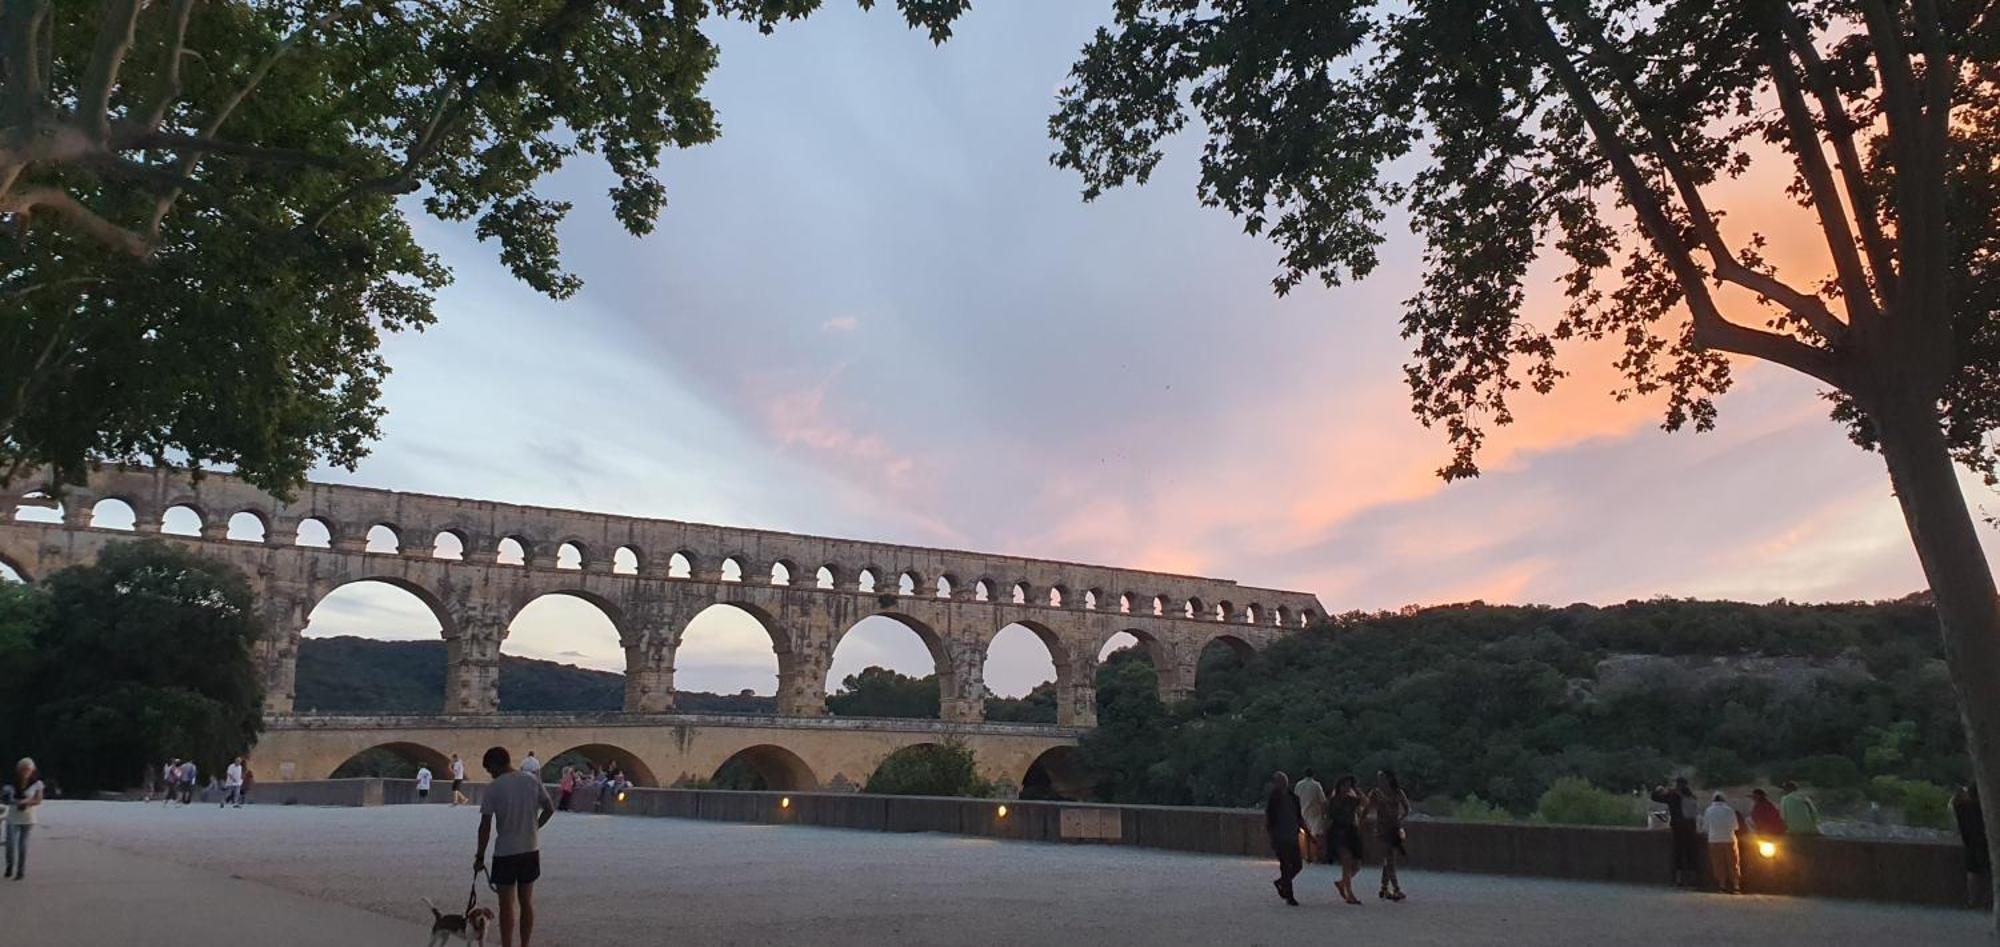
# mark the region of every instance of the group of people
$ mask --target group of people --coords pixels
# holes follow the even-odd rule
[[[0,831],[0,842],[4,842],[5,856],[5,871],[0,877],[18,881],[24,878],[30,832],[36,823],[37,812],[44,800],[45,788],[34,759],[23,757],[16,765],[13,778],[0,787]]]
[[[1703,846],[1707,846],[1706,862],[1716,890],[1731,894],[1742,893],[1741,840],[1773,840],[1788,835],[1818,835],[1819,807],[1793,782],[1784,782],[1782,798],[1774,802],[1764,788],[1752,789],[1748,814],[1731,805],[1725,792],[1715,790],[1707,807],[1697,810],[1698,800],[1686,776],[1677,777],[1671,786],[1655,787],[1649,798],[1664,805],[1668,825],[1673,834],[1672,857],[1674,885],[1691,888],[1700,885]]]
[[[557,782],[559,794],[557,808],[562,811],[572,811],[574,797],[578,791],[595,790],[594,812],[602,812],[607,799],[615,798],[632,784],[614,760],[600,768],[587,763],[581,767],[564,765]]]
[[[1283,771],[1274,772],[1268,789],[1265,811],[1268,835],[1279,864],[1280,876],[1272,883],[1287,905],[1297,906],[1295,880],[1307,862],[1340,863],[1341,873],[1334,886],[1346,904],[1362,904],[1353,887],[1364,854],[1363,825],[1372,822],[1374,835],[1383,852],[1378,899],[1398,902],[1406,899],[1396,870],[1400,859],[1407,855],[1405,822],[1410,812],[1409,800],[1392,768],[1377,772],[1375,785],[1364,794],[1355,775],[1338,776],[1330,792],[1318,779],[1310,767],[1295,784]]]
[[[191,805],[199,782],[199,768],[193,759],[173,758],[155,770],[149,765],[144,783],[143,799],[149,803],[157,793],[164,804],[178,803]],[[240,807],[247,802],[254,783],[254,776],[245,759],[238,755],[227,765],[220,781],[211,775],[208,785],[202,790],[202,801],[219,796],[219,807]]]

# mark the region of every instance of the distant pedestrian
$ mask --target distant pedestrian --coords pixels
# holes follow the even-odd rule
[[[507,750],[496,746],[485,752],[482,764],[492,778],[482,798],[475,871],[483,870],[490,837],[493,841],[494,860],[487,878],[498,891],[500,902],[499,918],[501,947],[514,947],[517,909],[519,913],[519,945],[529,947],[535,922],[533,887],[539,876],[538,830],[554,815],[554,806],[540,780],[512,768]]]
[[[1710,854],[1711,867],[1719,891],[1730,894],[1741,894],[1740,856],[1736,834],[1740,824],[1738,814],[1726,801],[1724,793],[1717,791],[1702,817]]]
[[[30,831],[36,823],[38,810],[44,799],[44,786],[34,760],[23,757],[16,765],[14,778],[9,787],[12,791],[11,803],[6,812],[4,829],[5,845],[5,874],[0,876],[20,880],[24,877]]]
[[[1298,797],[1307,840],[1306,862],[1313,863],[1331,860],[1326,848],[1327,814],[1327,792],[1311,768],[1307,768],[1302,777],[1294,787],[1294,793]]]
[[[433,774],[426,764],[420,764],[415,776],[417,797],[420,803],[427,802],[433,780]]]
[[[243,758],[239,756],[228,765],[224,782],[224,792],[220,806],[230,806],[241,807],[245,767]]]
[[[245,761],[243,768],[243,780],[239,795],[239,805],[246,805],[250,803],[255,783],[255,775],[251,766]]]
[[[1815,802],[1799,788],[1796,782],[1787,781],[1782,784],[1784,794],[1780,799],[1778,805],[1789,835],[1819,835],[1819,813]]]
[[[1376,787],[1369,794],[1369,808],[1374,812],[1378,837],[1384,846],[1378,899],[1402,902],[1406,897],[1401,888],[1397,870],[1399,858],[1407,856],[1405,823],[1410,807],[1410,803],[1393,769],[1385,768],[1377,773]]]
[[[1752,828],[1755,834],[1761,838],[1777,838],[1787,835],[1788,825],[1778,805],[1771,800],[1764,789],[1758,788],[1752,790],[1753,801],[1750,816]]]
[[[519,765],[520,771],[529,775],[540,781],[541,777],[542,764],[537,758],[533,750],[529,750]]]
[[[463,785],[465,777],[465,766],[459,755],[454,753],[449,762],[449,768],[451,779],[452,800],[451,805],[456,806],[467,803],[471,800],[463,791]]]
[[[1297,906],[1293,881],[1302,870],[1301,845],[1300,837],[1303,826],[1299,800],[1287,775],[1281,771],[1274,773],[1268,787],[1265,810],[1268,837],[1279,865],[1280,876],[1272,883],[1285,904]]]
[[[190,758],[182,763],[180,769],[180,780],[181,802],[184,806],[192,804],[196,787],[198,783],[198,768],[195,762]]]
[[[1681,887],[1693,887],[1698,883],[1701,845],[1696,798],[1686,776],[1675,778],[1672,788],[1656,787],[1650,797],[1653,801],[1665,804],[1672,838],[1672,861],[1674,884]]]
[[[142,780],[142,803],[149,803],[153,798],[157,790],[162,770],[148,763],[144,768]]]
[[[1952,813],[1960,834],[1964,851],[1968,904],[1976,908],[1983,903],[1983,895],[1989,890],[1991,869],[1983,812],[1976,785],[1963,785],[1951,802]]]
[[[562,811],[570,811],[572,797],[577,783],[577,774],[574,766],[564,766],[560,774],[558,809]]]
[[[177,799],[180,774],[181,770],[179,758],[172,758],[162,767],[161,774],[162,805],[170,805]]]
[[[1345,903],[1356,906],[1362,903],[1354,892],[1353,881],[1358,874],[1363,853],[1360,819],[1366,801],[1359,791],[1357,778],[1351,775],[1343,775],[1337,778],[1328,802],[1328,844],[1331,856],[1339,861],[1342,871],[1336,886]]]

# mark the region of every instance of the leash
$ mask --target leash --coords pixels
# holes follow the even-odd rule
[[[476,907],[477,902],[478,880],[481,875],[486,873],[485,868],[482,866],[475,869],[468,896],[467,906],[464,913],[469,916]],[[488,880],[489,887],[493,887],[497,895],[497,887],[492,885],[489,875]]]

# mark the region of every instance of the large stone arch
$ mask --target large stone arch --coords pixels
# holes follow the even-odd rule
[[[965,642],[955,643],[936,630],[931,624],[903,610],[879,609],[839,628],[827,642],[825,666],[819,669],[817,687],[823,704],[834,656],[840,644],[863,619],[877,617],[893,620],[918,636],[931,657],[940,692],[940,719],[958,721],[978,721],[983,715],[983,686],[980,682],[983,671],[984,651],[983,642],[972,642],[972,648],[965,647]]]
[[[1058,716],[1057,723],[1064,726],[1089,726],[1095,723],[1094,651],[1088,655],[1078,654],[1070,641],[1048,624],[1032,618],[1017,618],[996,628],[980,641],[983,682],[983,666],[997,637],[1009,627],[1020,626],[1032,633],[1046,648],[1054,669]]]
[[[1134,638],[1154,668],[1159,698],[1169,704],[1186,696],[1192,689],[1192,673],[1183,675],[1178,651],[1172,642],[1148,629],[1134,624],[1124,624],[1113,628],[1095,640],[1091,657],[1093,686],[1101,654],[1111,639],[1122,633]]]
[[[824,713],[823,693],[812,692],[809,680],[813,676],[803,670],[804,657],[787,628],[769,608],[747,598],[752,595],[760,595],[769,585],[759,585],[727,599],[700,599],[684,608],[684,617],[669,620],[664,667],[650,667],[644,672],[654,676],[670,696],[674,689],[673,674],[688,631],[695,621],[719,608],[732,609],[750,617],[767,636],[777,663],[775,696],[778,714],[790,716],[818,716]],[[663,709],[670,709],[674,703],[669,695]]]
[[[386,751],[408,762],[413,768],[419,765],[430,767],[434,776],[442,782],[449,781],[449,758],[446,753],[421,742],[406,740],[390,740],[360,749],[337,761],[323,773],[303,774],[293,778],[309,779],[332,778],[351,762],[372,751]],[[384,775],[376,772],[362,775]]]
[[[1015,782],[1023,799],[1046,799],[1079,801],[1087,799],[1094,783],[1082,764],[1079,749],[1075,746],[1064,745],[1049,748],[1036,757],[1018,775]]]
[[[772,791],[810,791],[820,788],[820,778],[805,760],[792,750],[771,743],[761,743],[739,750],[717,765],[714,770],[695,778],[713,780],[733,763],[744,765],[760,779],[764,789]]]

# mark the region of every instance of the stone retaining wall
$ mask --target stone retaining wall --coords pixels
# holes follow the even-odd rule
[[[630,815],[776,824],[794,824],[893,832],[931,832],[1031,841],[1113,844],[1201,853],[1270,858],[1261,811],[1218,808],[1112,805],[833,793],[786,793],[634,788],[621,801],[605,799],[604,811]],[[1662,885],[1670,881],[1671,839],[1665,830],[1479,823],[1427,820],[1408,823],[1408,865],[1412,868]],[[1961,847],[1941,842],[1792,837],[1781,841],[1777,857],[1764,859],[1748,844],[1742,858],[1746,889],[1752,893],[1853,898],[1943,906],[1962,906],[1966,888]],[[280,783],[260,787],[259,803],[348,806],[415,803],[413,780],[355,779]],[[598,803],[594,791],[579,791],[571,808],[590,812]],[[431,804],[449,803],[449,785],[441,780],[432,791]],[[1371,839],[1368,846],[1372,862],[1381,847]],[[476,799],[483,786],[469,783],[467,790]]]

